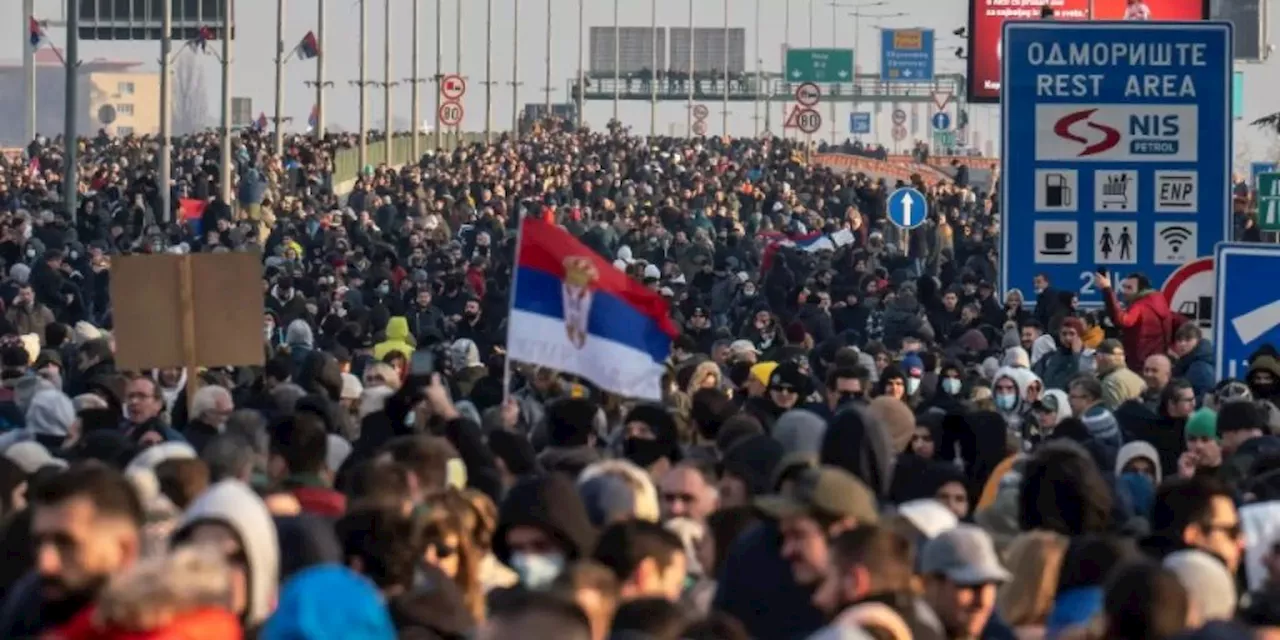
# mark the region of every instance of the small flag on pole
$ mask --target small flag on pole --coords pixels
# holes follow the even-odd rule
[[[318,56],[320,52],[318,41],[313,31],[308,31],[297,46],[295,50],[299,58],[304,60],[314,58]]]
[[[318,125],[318,105],[313,105],[308,118],[308,125],[309,129],[314,130]]]
[[[214,39],[214,33],[208,26],[201,26],[198,30],[194,41],[193,42],[193,46],[199,48],[201,52],[207,52],[207,46],[208,42]]]
[[[265,114],[265,112],[261,112],[259,117],[255,123],[255,129],[259,131],[266,131],[268,126],[268,120]]]
[[[40,45],[44,38],[44,32],[39,22],[32,16],[29,21],[29,39],[30,43],[33,48],[39,48]]]
[[[29,160],[28,171],[29,178],[33,179],[39,177],[41,170],[41,164],[39,158],[34,156]]]

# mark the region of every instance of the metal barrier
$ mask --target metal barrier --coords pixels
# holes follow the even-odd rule
[[[334,158],[334,167],[333,184],[338,184],[354,180],[362,169],[359,162],[359,148],[354,146],[336,152]],[[400,166],[417,162],[418,158],[412,158],[412,137],[405,134],[396,134],[391,140],[391,166]],[[368,143],[368,163],[376,167],[385,162],[387,140],[380,140]],[[485,141],[483,132],[463,132],[461,136],[463,146]],[[457,147],[457,139],[456,135],[444,134],[442,138],[442,150],[451,151]],[[433,133],[422,134],[421,147],[423,151],[435,150],[435,138]]]

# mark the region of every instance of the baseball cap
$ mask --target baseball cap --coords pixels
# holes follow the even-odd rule
[[[776,494],[758,497],[755,501],[755,506],[768,517],[775,519],[805,515],[821,515],[855,519],[860,523],[874,523],[878,521],[879,513],[876,500],[864,483],[845,470],[829,466],[801,470],[783,490]]]
[[[35,441],[22,441],[14,444],[5,449],[3,455],[20,468],[27,474],[32,474],[47,466],[52,466],[65,469],[68,465],[66,461],[52,456],[46,447]]]
[[[751,341],[743,339],[732,341],[729,347],[730,353],[732,355],[738,355],[748,353],[760,354],[760,352]]]
[[[1057,397],[1051,394],[1044,394],[1032,406],[1032,410],[1048,413],[1056,414],[1059,410],[1059,406]]]
[[[971,586],[1007,582],[1012,577],[999,561],[990,535],[977,526],[963,524],[943,532],[925,544],[921,559],[921,573],[928,575],[941,575],[959,586]]]

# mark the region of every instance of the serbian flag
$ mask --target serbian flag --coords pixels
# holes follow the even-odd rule
[[[318,56],[320,51],[318,43],[314,32],[308,31],[296,47],[295,50],[299,58],[305,60],[314,58]]]
[[[254,125],[255,129],[259,131],[263,131],[267,130],[268,124],[268,120],[264,112],[260,112],[259,118],[255,121]]]
[[[34,17],[30,17],[28,28],[29,34],[29,39],[30,45],[34,48],[39,48],[40,45],[44,38],[44,32],[39,22]]]
[[[318,105],[313,105],[308,118],[308,125],[309,129],[313,130],[317,127],[318,123]]]
[[[837,245],[831,238],[821,231],[816,231],[800,236],[788,237],[778,232],[765,232],[759,235],[769,241],[762,254],[761,267],[761,272],[766,274],[772,266],[774,256],[784,247],[790,247],[812,253],[824,250],[834,250]]]
[[[39,158],[33,156],[30,160],[28,166],[28,176],[32,179],[39,177],[41,170],[41,164]]]
[[[660,401],[664,364],[678,331],[669,316],[669,306],[661,296],[628,277],[566,231],[532,216],[521,221],[511,312],[508,322],[507,353],[512,360],[531,363],[582,376],[604,390],[630,397]]]
[[[179,220],[187,222],[197,236],[201,234],[202,217],[209,203],[205,200],[194,198],[179,198],[178,205]]]

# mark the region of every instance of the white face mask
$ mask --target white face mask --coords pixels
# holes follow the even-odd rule
[[[944,392],[950,395],[955,395],[960,392],[962,385],[961,380],[954,378],[947,378],[942,381],[941,385]]]
[[[994,396],[994,401],[998,409],[1005,411],[1009,411],[1013,410],[1017,402],[1017,395],[1012,393],[1001,393]]]
[[[906,390],[908,394],[914,394],[918,390],[921,383],[921,378],[909,377],[906,381]]]
[[[519,576],[521,584],[527,588],[536,590],[549,586],[561,573],[565,564],[565,558],[559,553],[542,554],[516,553],[511,556],[510,566]]]

